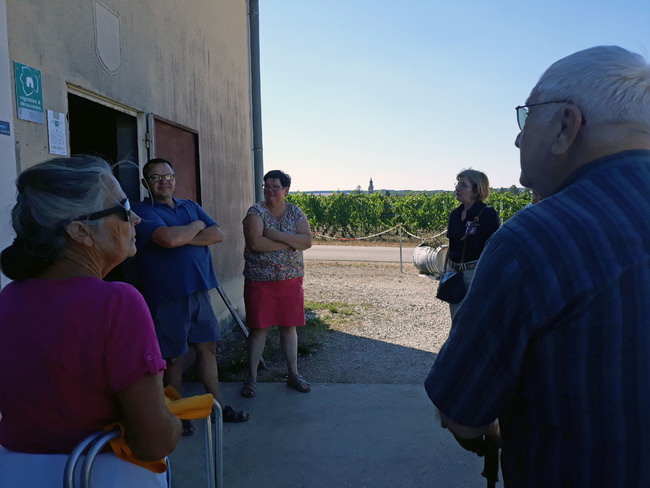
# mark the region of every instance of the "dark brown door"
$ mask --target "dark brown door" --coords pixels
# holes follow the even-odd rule
[[[198,140],[198,134],[194,131],[154,116],[153,119],[154,157],[164,158],[171,162],[176,176],[176,184],[175,197],[194,200],[201,204],[200,190]]]

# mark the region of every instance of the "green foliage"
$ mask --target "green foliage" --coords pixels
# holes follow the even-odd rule
[[[312,231],[328,236],[348,238],[363,237],[381,232],[400,224],[409,232],[425,237],[441,232],[446,228],[451,211],[459,205],[453,192],[387,192],[379,191],[374,193],[353,192],[348,194],[337,192],[327,196],[321,196],[300,192],[288,194],[286,200],[299,206],[307,215]],[[495,208],[502,221],[506,221],[530,202],[530,191],[513,187],[493,190],[486,203]]]
[[[495,208],[500,217],[502,222],[508,221],[512,216],[527,205],[531,200],[531,194],[530,190],[516,188],[514,185],[508,189],[501,189],[492,192],[486,203]]]

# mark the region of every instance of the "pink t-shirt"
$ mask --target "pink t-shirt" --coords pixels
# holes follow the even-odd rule
[[[140,293],[133,286],[119,282],[105,282],[97,278],[75,278],[64,280],[28,280],[10,283],[0,293],[0,445],[14,451],[37,453],[69,453],[82,438],[119,418],[116,394],[130,386],[145,374],[157,374],[165,368],[149,311]]]

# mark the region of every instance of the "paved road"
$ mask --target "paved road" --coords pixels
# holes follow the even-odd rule
[[[355,246],[335,245],[314,245],[309,249],[304,252],[304,259],[309,260],[346,261],[387,262],[400,262],[400,247]],[[411,247],[402,247],[402,264],[413,264],[413,253],[415,248]]]

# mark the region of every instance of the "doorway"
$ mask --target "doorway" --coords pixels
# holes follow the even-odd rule
[[[136,202],[140,201],[137,121],[136,117],[122,112],[80,96],[68,93],[68,117],[71,155],[84,154],[101,157],[110,164],[115,166],[114,173],[125,193],[131,202]],[[125,281],[137,285],[137,276],[134,260],[130,258],[121,265],[115,268],[107,275],[106,279],[112,281]]]

